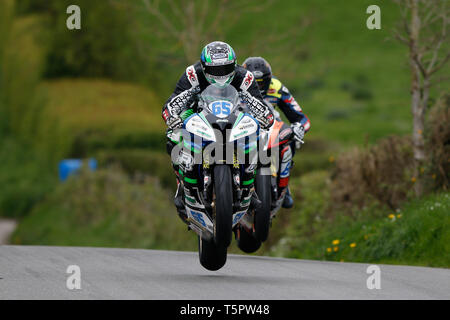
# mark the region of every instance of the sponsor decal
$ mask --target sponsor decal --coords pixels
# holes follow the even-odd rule
[[[162,115],[162,116],[165,122],[166,120],[167,122],[168,117],[169,119],[169,114],[167,109],[165,109]]]
[[[257,164],[250,164],[252,165],[248,166],[249,167],[245,169],[245,172],[248,173],[253,173],[256,168]]]
[[[184,168],[185,170],[183,171],[191,171],[193,167],[194,161],[193,157],[189,154],[184,152],[182,152],[179,157],[178,161],[180,166]]]
[[[226,53],[222,52],[218,52],[220,53],[215,53],[211,55],[212,59],[226,59],[228,57]]]
[[[284,169],[280,174],[280,175],[281,178],[287,178],[285,177],[289,176],[291,166],[290,162],[289,162]],[[280,184],[281,182],[281,180],[283,179],[280,179]]]
[[[243,130],[249,128],[253,128],[254,126],[254,124],[253,123],[249,123],[249,124],[240,125],[238,128],[239,130]]]
[[[252,73],[247,73],[246,79],[245,79],[244,83],[248,86],[250,85],[253,80],[254,77]]]
[[[233,226],[239,222],[242,218],[245,215],[246,211],[242,211],[240,212],[236,212],[238,213],[234,214],[233,219]]]
[[[191,210],[190,209],[191,214],[195,221],[196,221],[202,225],[202,226],[206,228],[207,227],[206,223],[203,218],[203,214],[202,213]]]
[[[287,137],[292,133],[292,130],[289,128],[288,128],[284,129],[284,130],[280,132],[279,137],[280,140],[284,140]]]
[[[195,70],[196,69],[192,66],[189,66],[186,70],[186,74],[189,81],[193,87],[197,86],[198,85],[198,81],[197,76]]]
[[[254,78],[254,75],[249,71],[247,71],[247,73],[244,79],[244,80],[241,85],[240,88],[245,91],[250,87]]]

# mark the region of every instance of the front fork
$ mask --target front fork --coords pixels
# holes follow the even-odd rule
[[[251,196],[254,189],[253,185],[255,172],[250,170],[244,165],[240,164],[236,156],[234,156],[232,168],[232,175],[234,195],[233,196],[233,211],[235,212],[245,210],[250,204]],[[213,186],[212,187],[211,167],[208,159],[205,158],[203,165],[203,197],[205,201],[205,207],[212,202]]]

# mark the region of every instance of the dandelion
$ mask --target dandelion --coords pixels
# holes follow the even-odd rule
[[[335,246],[334,248],[333,246],[333,251],[336,252],[339,250],[339,247]]]
[[[338,245],[340,242],[340,240],[338,239],[334,240],[332,242],[333,245]]]
[[[416,177],[412,177],[411,180],[412,183],[415,183],[417,181]]]
[[[329,247],[326,249],[327,253],[331,253],[332,252],[332,248]]]
[[[400,219],[402,216],[402,214],[397,214],[397,218]]]
[[[330,156],[328,160],[329,160],[330,163],[333,163],[335,160],[334,156]]]
[[[356,243],[351,243],[350,246],[351,248],[355,248],[356,247]]]
[[[393,214],[389,214],[388,217],[390,219],[395,219],[395,215]]]

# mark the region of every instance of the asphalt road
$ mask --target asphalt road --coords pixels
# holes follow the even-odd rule
[[[369,276],[366,272],[368,264],[330,262],[233,255],[229,255],[227,263],[220,271],[212,272],[203,269],[199,263],[198,253],[127,249],[21,246],[0,246],[0,299],[228,299],[409,299],[450,299],[450,269],[428,268],[403,266],[379,265],[380,271],[381,289],[368,289],[366,283]],[[69,265],[80,266],[81,290],[69,290],[65,284],[70,275],[66,272]]]

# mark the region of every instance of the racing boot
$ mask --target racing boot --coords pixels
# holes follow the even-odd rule
[[[286,191],[285,197],[283,201],[282,206],[284,208],[289,209],[293,207],[294,201],[291,195],[289,187],[288,187]]]

